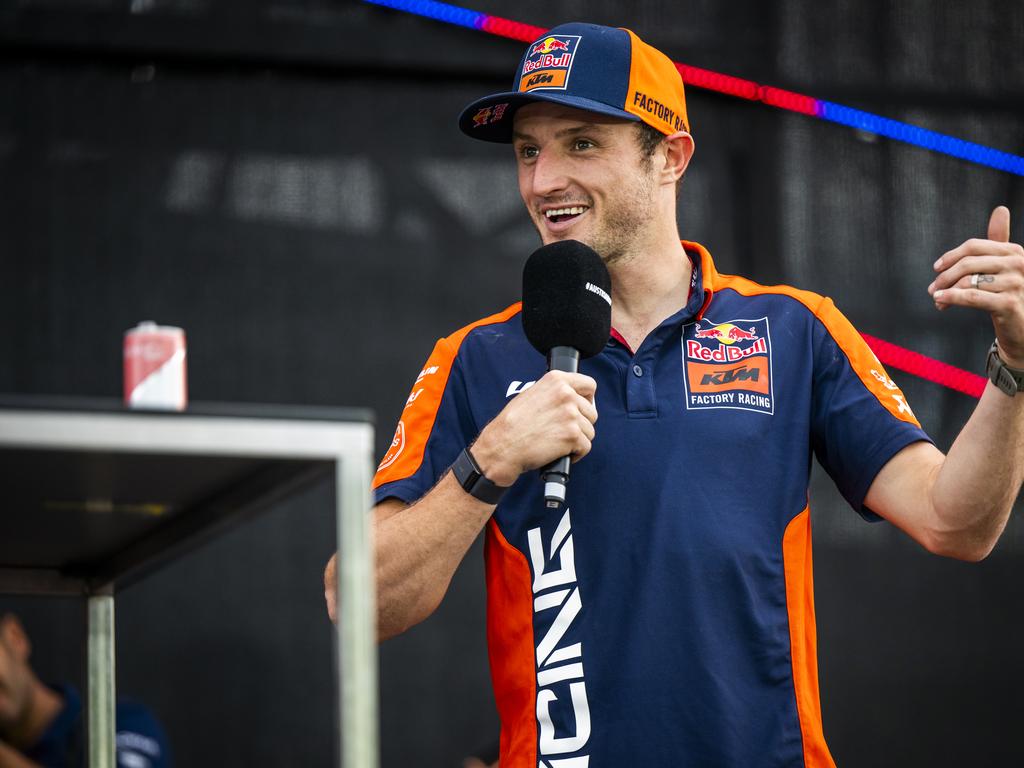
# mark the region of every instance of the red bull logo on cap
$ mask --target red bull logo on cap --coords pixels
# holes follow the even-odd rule
[[[733,320],[717,323],[704,319],[686,328],[683,337],[683,356],[685,375],[687,409],[718,408],[732,408],[758,411],[771,414],[774,409],[772,382],[771,345],[767,317],[754,320]]]
[[[532,44],[524,61],[520,73],[518,91],[525,92],[540,88],[557,89],[566,89],[575,53],[580,43],[581,35],[548,35]]]
[[[568,43],[553,36],[549,36],[533,46],[530,53],[531,57],[541,54],[551,53],[555,51],[569,51]]]
[[[475,128],[501,120],[508,106],[508,103],[502,103],[493,106],[479,109],[473,118]]]

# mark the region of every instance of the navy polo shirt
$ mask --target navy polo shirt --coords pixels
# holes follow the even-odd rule
[[[510,488],[487,525],[488,639],[496,700],[502,721],[501,768],[620,768],[625,765],[741,767],[833,766],[822,732],[817,678],[808,487],[811,457],[815,454],[854,509],[872,519],[862,500],[879,469],[905,445],[927,439],[901,392],[852,326],[826,297],[784,286],[764,286],[716,271],[709,253],[697,243],[683,242],[695,268],[687,306],[654,329],[635,352],[613,335],[601,354],[580,362],[580,371],[596,379],[597,430],[591,453],[573,466],[565,510],[548,511],[536,473],[526,473]],[[525,340],[518,304],[440,340],[413,386],[393,441],[374,479],[375,498],[415,502],[437,482],[460,452],[508,402],[546,372],[546,360]]]
[[[171,765],[166,737],[161,726],[145,707],[129,699],[117,702],[115,717],[116,729],[116,768],[167,768]],[[47,768],[84,768],[87,764],[85,726],[80,695],[74,687],[66,685],[52,685],[53,689],[64,698],[64,707],[36,744],[24,753],[27,758]]]

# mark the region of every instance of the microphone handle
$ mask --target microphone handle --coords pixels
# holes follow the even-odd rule
[[[541,470],[541,476],[544,482],[545,507],[556,509],[565,504],[567,483],[570,471],[571,461],[569,456],[564,456],[556,460]],[[556,370],[577,373],[580,354],[576,348],[562,346],[555,346],[550,351],[548,357],[548,370]]]

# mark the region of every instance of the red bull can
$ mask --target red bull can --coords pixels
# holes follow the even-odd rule
[[[123,352],[124,368],[124,403],[132,408],[171,410],[184,410],[187,404],[187,387],[185,333],[180,327],[158,326],[155,322],[147,321],[125,332]]]

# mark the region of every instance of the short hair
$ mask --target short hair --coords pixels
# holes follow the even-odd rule
[[[665,134],[644,122],[639,122],[638,125],[637,137],[641,152],[642,159],[646,161],[652,157],[656,149],[665,138]]]
[[[637,139],[641,153],[641,163],[648,165],[654,153],[667,135],[644,122],[639,122],[637,125]],[[682,185],[683,176],[680,176],[676,184],[676,188],[677,194]]]

